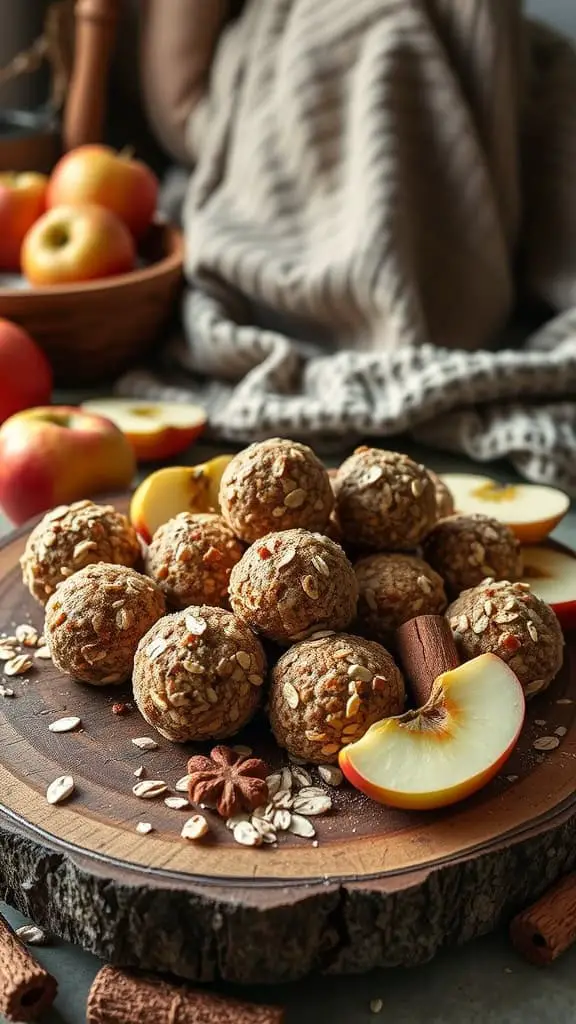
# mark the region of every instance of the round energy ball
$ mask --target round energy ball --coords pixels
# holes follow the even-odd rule
[[[183,512],[160,527],[154,535],[145,558],[146,573],[160,586],[170,607],[179,609],[206,601],[212,606],[226,607],[228,603],[228,584],[231,570],[242,556],[244,549],[221,516],[214,514],[195,514]]]
[[[403,454],[374,448],[360,447],[339,467],[334,483],[338,518],[345,541],[378,550],[408,550],[417,546],[436,521],[436,498],[433,484],[425,468]]]
[[[476,586],[489,576],[497,580],[518,579],[522,574],[522,560],[519,542],[510,528],[496,519],[480,514],[474,514],[465,516],[455,515],[439,521],[424,541],[424,556],[429,563],[444,579],[448,592],[454,596],[466,589]]]
[[[416,556],[397,554],[372,554],[358,561],[354,568],[359,588],[358,615],[361,624],[378,639],[386,641],[399,626],[418,615],[441,614],[446,607],[447,602],[442,578],[424,561]]]
[[[131,676],[136,648],[142,636],[165,611],[164,595],[152,581],[127,566],[100,563],[84,568],[63,582],[47,602],[44,633],[54,664],[63,672],[78,680],[95,685],[104,685],[124,682]]]
[[[456,642],[463,659],[471,659],[483,653],[493,653],[506,662],[519,679],[528,698],[548,688],[562,666],[564,639],[561,627],[552,608],[531,592],[528,584],[522,582],[496,581],[487,578],[479,585],[463,592],[448,608],[447,615]]]
[[[347,634],[330,634],[307,640],[293,647],[280,658],[273,672],[269,701],[270,722],[277,742],[291,754],[314,763],[337,762],[339,750],[347,744],[361,738],[370,725],[383,718],[403,713],[405,693],[403,678],[391,655],[377,643]]]
[[[235,734],[251,719],[259,705],[266,672],[266,659],[262,646],[247,626],[227,610],[205,606],[193,606],[160,619],[141,640],[135,656],[133,678],[134,697],[141,713],[148,723],[169,740],[179,742],[221,739]]]
[[[233,569],[230,578],[230,601],[234,612],[257,632],[284,645],[301,640],[320,629],[340,630],[349,625],[355,615],[358,590],[353,568],[340,546],[326,536],[299,529],[267,534],[251,546]]]
[[[84,499],[69,506],[63,505],[48,512],[32,531],[20,561],[24,583],[35,598],[43,605],[61,582],[87,565],[102,562],[133,567],[141,557],[141,550],[136,532],[126,517],[109,505],[103,506]]]
[[[335,501],[327,471],[312,450],[303,444],[279,438],[273,438],[251,445],[233,458],[223,473],[219,493],[222,515],[237,536],[250,543],[272,531],[299,528],[315,531],[324,531]]]
[[[432,481],[434,488],[436,497],[437,515],[438,519],[446,517],[455,514],[455,508],[454,499],[452,493],[442,479],[433,471],[428,468],[427,472]]]

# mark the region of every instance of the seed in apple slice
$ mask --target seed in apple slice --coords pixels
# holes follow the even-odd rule
[[[171,457],[184,451],[195,441],[205,428],[207,417],[204,409],[194,404],[164,401],[144,401],[115,398],[103,398],[84,402],[83,407],[110,419],[121,429],[132,445],[138,461],[155,461]]]
[[[537,543],[545,539],[564,517],[570,507],[570,500],[564,492],[548,486],[529,484],[503,484],[486,477],[466,474],[443,474],[441,478],[452,493],[457,512],[463,514],[481,513],[498,519],[510,527],[521,542],[529,544]]]
[[[576,556],[550,546],[527,546],[522,549],[524,572],[523,581],[529,584],[533,593],[551,606],[562,626],[567,629],[576,628]]]
[[[222,475],[231,458],[228,454],[193,467],[187,466],[166,467],[149,475],[134,492],[130,507],[130,519],[138,533],[147,544],[153,535],[159,527],[182,512],[203,513],[220,511],[218,495]]]
[[[343,748],[339,756],[340,767],[350,783],[376,801],[398,808],[420,810],[435,809],[463,800],[481,788],[495,776],[514,749],[523,725],[525,714],[525,701],[522,687],[516,676],[500,658],[486,653],[439,676],[435,681],[430,698],[423,708],[374,724],[359,741]]]

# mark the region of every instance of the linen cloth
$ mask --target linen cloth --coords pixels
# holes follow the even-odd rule
[[[122,394],[198,399],[208,405],[214,435],[240,442],[276,434],[349,447],[356,439],[410,432],[416,439],[482,460],[507,456],[528,479],[556,484],[576,496],[576,54],[569,41],[524,17],[520,0],[252,0],[220,36],[208,89],[189,119],[188,144],[195,163],[184,204],[187,288],[183,308],[184,335],[165,352],[166,377],[135,370],[117,386]],[[529,304],[541,326],[526,337],[510,328],[516,310]]]

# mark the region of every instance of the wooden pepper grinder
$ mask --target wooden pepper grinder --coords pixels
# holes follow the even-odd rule
[[[99,142],[103,140],[109,65],[114,45],[121,0],[77,0],[75,10],[75,45],[74,64],[64,113],[63,134],[64,149],[68,150],[83,144]]]

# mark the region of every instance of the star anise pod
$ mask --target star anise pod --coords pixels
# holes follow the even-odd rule
[[[268,787],[265,780],[269,770],[264,761],[256,758],[246,757],[225,746],[218,746],[212,749],[209,757],[201,755],[192,756],[188,763],[189,787],[189,797],[192,802],[215,804],[218,812],[224,819],[245,811],[250,811],[268,802]]]

